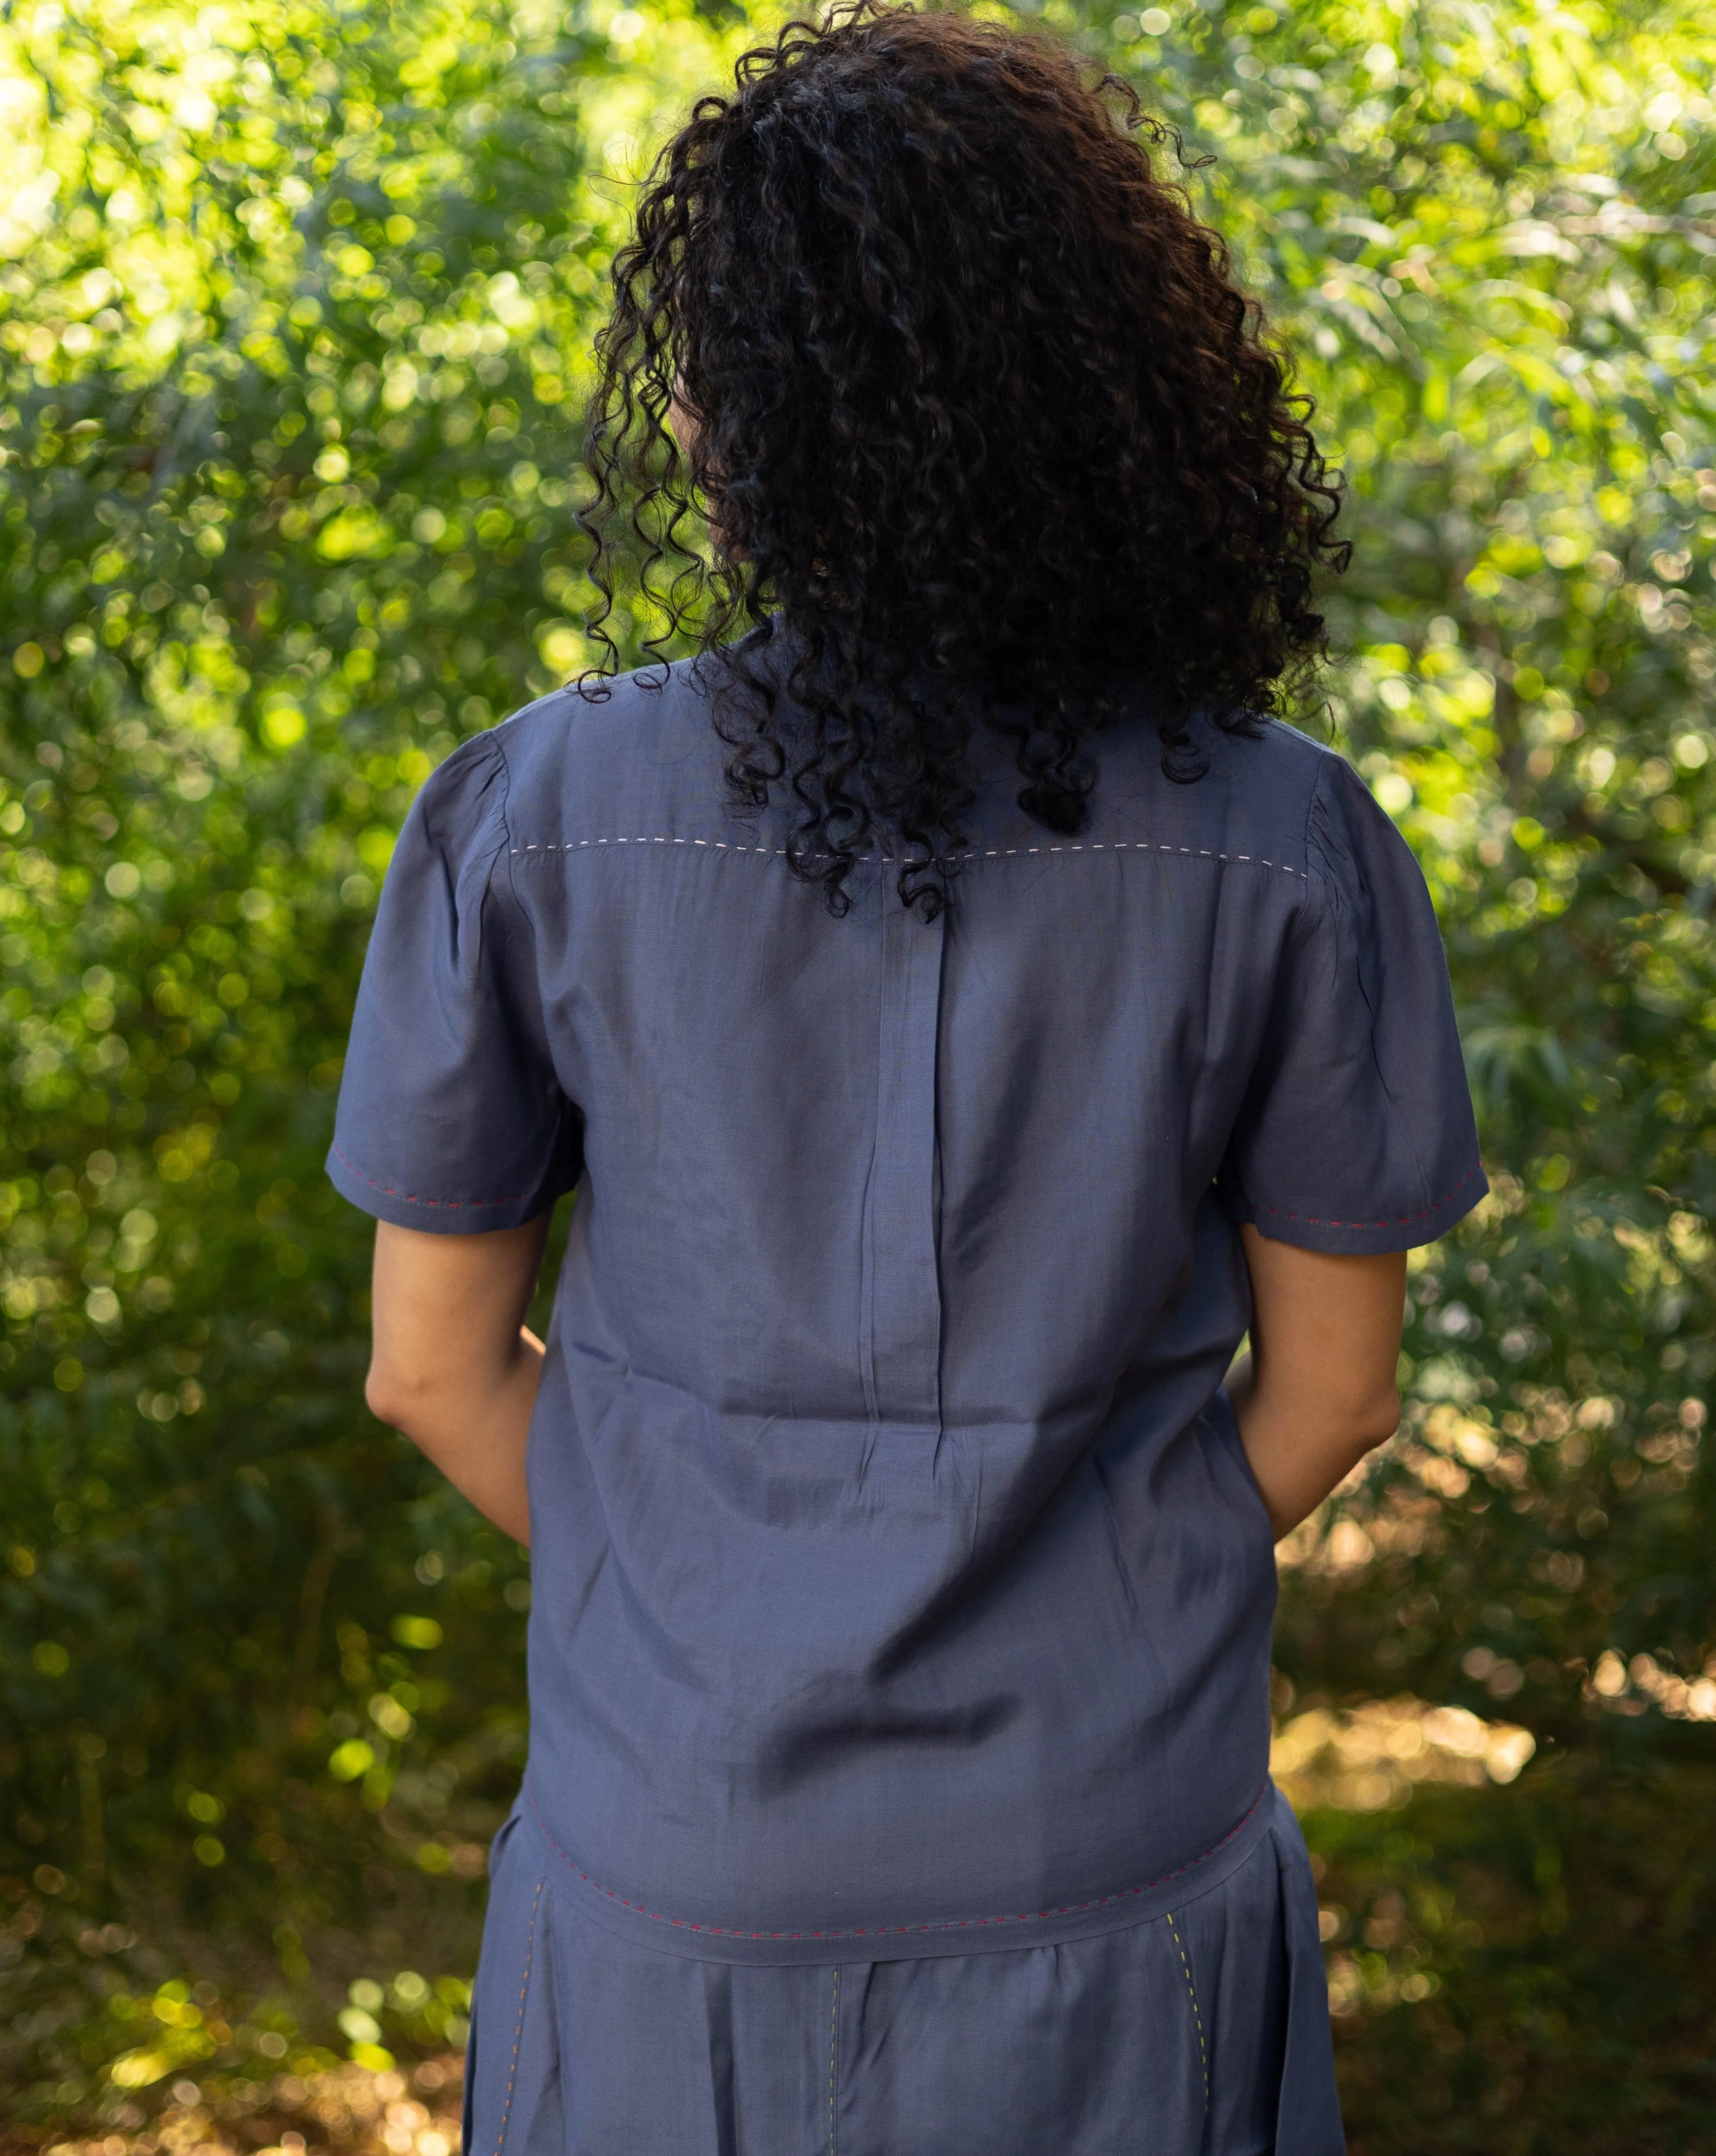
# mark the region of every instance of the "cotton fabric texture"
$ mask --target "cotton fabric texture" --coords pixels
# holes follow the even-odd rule
[[[1310,1249],[1379,1252],[1433,1240],[1484,1191],[1434,912],[1410,852],[1346,763],[1288,728],[1200,736],[1205,775],[1172,783],[1146,711],[1105,737],[1088,829],[1059,840],[1022,815],[1005,747],[985,741],[950,906],[932,923],[902,908],[887,859],[863,863],[843,920],[785,867],[790,808],[739,820],[725,805],[705,674],[695,665],[545,700],[454,752],[418,797],[389,868],[354,1023],[329,1173],[356,1204],[402,1226],[457,1234],[520,1224],[577,1187],[528,1460],[533,1537],[530,1767],[503,1842],[478,1985],[469,2150],[948,2153],[987,2118],[987,2149],[1332,2152],[1340,2146],[1305,1857],[1267,1778],[1273,1539],[1221,1383],[1250,1315],[1239,1223]],[[687,2092],[622,2135],[602,2104],[670,2055]],[[834,2023],[832,2118],[792,2067],[825,2004]],[[1032,2060],[1022,2079],[1086,2124],[1032,2138],[1000,2066]],[[1099,2033],[1120,1999],[1135,2002],[1132,2041]]]

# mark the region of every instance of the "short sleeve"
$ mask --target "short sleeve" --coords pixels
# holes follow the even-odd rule
[[[359,1208],[393,1224],[438,1233],[466,1233],[516,1226],[546,1209],[577,1179],[579,1119],[558,1085],[545,1030],[533,944],[508,876],[505,757],[492,732],[464,745],[431,776],[408,814],[390,863],[360,986],[327,1166],[333,1183]]]
[[[1349,765],[1329,756],[1309,809],[1308,858],[1311,901],[1282,961],[1263,1045],[1218,1181],[1230,1214],[1274,1240],[1332,1253],[1367,1254],[1405,1249],[1433,1241],[1465,1214],[1487,1191],[1437,921],[1421,874],[1406,843]]]

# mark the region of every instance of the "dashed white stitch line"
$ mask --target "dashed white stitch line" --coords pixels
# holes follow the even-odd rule
[[[1206,848],[1194,849],[1166,843],[1140,841],[1090,842],[1088,850],[1135,850],[1207,859],[1256,865],[1309,880],[1309,871],[1243,853],[1234,855]],[[688,844],[764,857],[786,858],[789,850],[679,836],[640,835],[635,839],[602,836],[576,841],[577,850],[596,846],[655,844]],[[1083,844],[1017,848],[974,850],[951,858],[960,861],[1017,857],[1021,853],[1032,856],[1043,853],[1081,852],[1088,849]],[[530,842],[508,850],[512,856],[520,857],[532,853],[571,852],[573,842]],[[890,866],[898,865],[894,856],[855,855],[858,864]]]

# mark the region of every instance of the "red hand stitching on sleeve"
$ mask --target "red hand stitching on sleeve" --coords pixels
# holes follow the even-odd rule
[[[399,1191],[365,1173],[336,1142],[331,1149],[342,1163],[361,1181],[387,1195],[407,1204],[442,1209],[474,1209],[479,1208],[523,1202],[535,1194],[528,1192],[505,1196],[460,1201],[423,1197]]]
[[[1259,1204],[1247,1194],[1242,1193],[1251,1210],[1304,1224],[1341,1229],[1369,1229],[1414,1224],[1439,1213],[1479,1171],[1475,1166],[1466,1173],[1447,1194],[1423,1212],[1415,1214],[1370,1221],[1342,1221],[1300,1214],[1274,1207]]]

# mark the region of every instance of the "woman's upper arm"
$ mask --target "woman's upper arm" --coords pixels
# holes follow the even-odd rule
[[[1387,1418],[1395,1404],[1407,1262],[1404,1251],[1358,1255],[1309,1250],[1268,1238],[1248,1224],[1241,1229],[1254,1298],[1252,1341],[1258,1383],[1284,1394],[1315,1399],[1331,1417]]]
[[[505,1363],[512,1352],[536,1284],[550,1220],[547,1210],[519,1226],[481,1233],[452,1235],[424,1232],[377,1221],[372,1281],[371,1402],[442,1386]]]

